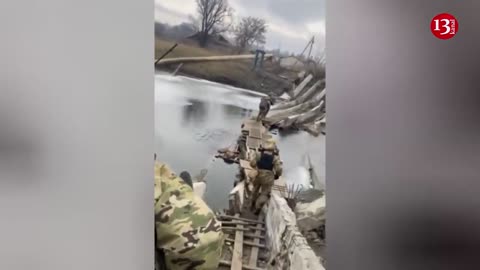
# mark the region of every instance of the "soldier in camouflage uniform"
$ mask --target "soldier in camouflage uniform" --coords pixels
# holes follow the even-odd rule
[[[191,187],[184,182],[181,178],[176,176],[168,167],[155,161],[154,175],[155,175],[154,195],[155,201],[155,240],[156,250],[164,255],[164,266],[169,270],[204,270],[217,269],[221,256],[223,246],[224,236],[221,229],[221,223],[216,219],[214,214],[202,199],[195,195]],[[156,267],[163,264],[160,262],[156,262]]]
[[[256,120],[259,122],[263,120],[267,115],[270,109],[270,107],[273,103],[273,101],[272,97],[268,96],[261,98],[259,106],[259,112]]]
[[[252,194],[252,201],[251,210],[256,212],[254,213],[258,215],[263,206],[269,199],[272,188],[274,184],[274,180],[279,178],[282,174],[282,165],[278,154],[278,150],[273,139],[269,139],[263,146],[251,162],[251,167],[257,169],[258,173],[253,183],[254,186]]]

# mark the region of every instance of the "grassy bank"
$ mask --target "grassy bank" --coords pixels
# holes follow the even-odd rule
[[[201,63],[189,63],[184,65],[180,70],[179,74],[208,80],[253,90],[264,92],[272,91],[278,94],[282,93],[284,88],[290,84],[274,74],[277,73],[273,64],[266,62],[264,66],[264,70],[260,72],[255,72],[252,70],[253,64],[253,60],[237,60],[235,61],[209,62]],[[179,44],[165,59],[170,58],[204,56],[215,56],[232,54],[224,52],[201,48],[190,44]],[[157,39],[155,45],[155,57],[158,58],[171,47],[175,44],[173,42],[161,39]],[[171,71],[175,70],[176,65],[172,66],[162,66],[159,70]],[[263,82],[264,88],[259,87]]]

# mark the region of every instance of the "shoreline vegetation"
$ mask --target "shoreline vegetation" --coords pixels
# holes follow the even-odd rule
[[[266,60],[262,69],[256,72],[253,69],[253,60],[237,60],[235,61],[207,62],[203,63],[189,63],[182,66],[177,74],[184,76],[202,79],[259,92],[267,94],[271,92],[279,96],[283,94],[287,89],[291,89],[292,85],[294,79],[288,79],[280,77],[279,74],[284,74],[284,77],[294,77],[296,73],[285,69],[274,63],[272,61]],[[177,42],[178,46],[163,59],[182,57],[210,56],[231,55],[235,54],[233,51],[217,50],[210,48],[201,48],[193,44]],[[176,42],[156,37],[155,45],[155,59],[159,57],[173,46]],[[163,66],[157,66],[156,70],[172,73],[177,69],[178,65],[167,65]]]

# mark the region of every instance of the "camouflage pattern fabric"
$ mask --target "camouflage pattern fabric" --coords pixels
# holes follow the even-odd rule
[[[283,172],[282,163],[278,154],[278,148],[274,140],[272,139],[268,139],[263,143],[262,148],[265,151],[273,152],[274,153],[273,168],[274,175],[278,176],[278,177],[282,175]],[[255,152],[254,156],[250,162],[250,166],[253,168],[257,168],[257,162],[260,160],[261,154],[260,152]]]
[[[166,165],[155,162],[155,227],[157,235],[157,248],[164,251],[167,268],[170,270],[204,270],[217,269],[221,256],[223,246],[224,238],[221,228],[221,223],[216,219],[214,214],[202,199],[195,195],[191,187],[173,173]]]
[[[268,201],[272,188],[274,184],[274,172],[267,170],[258,170],[258,174],[254,181],[254,185],[252,195],[252,209],[256,212],[260,211],[265,203]]]
[[[259,122],[263,120],[267,115],[270,109],[271,102],[269,97],[262,97],[259,106],[259,112],[256,120]]]
[[[279,153],[279,150],[277,145],[276,144],[275,140],[273,138],[269,138],[264,142],[262,144],[262,148],[265,149],[273,150],[273,151],[278,157]]]
[[[272,188],[274,184],[274,180],[282,175],[283,171],[281,161],[278,155],[274,155],[273,164],[273,170],[267,170],[257,169],[258,173],[253,182],[252,203],[252,207],[256,212],[260,211],[264,204],[268,201]],[[276,146],[273,140],[268,140],[264,147],[263,146],[264,150],[274,152],[276,148]],[[250,164],[252,168],[257,168],[257,163],[260,159],[261,155],[260,153],[256,153]]]

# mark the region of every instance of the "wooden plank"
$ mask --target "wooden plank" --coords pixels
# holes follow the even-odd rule
[[[263,268],[259,268],[255,267],[253,268],[246,265],[243,265],[242,268],[246,270],[264,270]],[[221,260],[220,263],[220,265],[227,266],[231,266],[231,262],[225,261],[226,260]]]
[[[247,222],[235,220],[231,220],[233,221],[221,221],[222,225],[232,225],[240,224],[248,226],[253,224]],[[224,226],[226,227],[228,226]]]
[[[260,224],[264,224],[264,222],[256,220],[250,219],[242,218],[237,215],[233,216],[225,215],[218,215],[217,217],[220,219],[226,219],[239,220],[244,221],[249,223]]]
[[[258,125],[259,123],[255,121],[251,120],[248,120],[243,123],[244,124],[244,128],[243,126],[242,131],[246,131],[245,130],[249,132],[251,128],[258,127]]]
[[[222,230],[228,230],[243,231],[247,232],[252,230],[256,230],[265,231],[265,229],[263,228],[259,229],[253,228],[243,228],[244,225],[242,224],[236,224],[238,225],[242,225],[242,228],[236,227],[232,227],[222,226]]]
[[[303,89],[313,78],[314,77],[310,74],[294,89],[293,93],[293,97],[295,98],[298,97],[298,96]]]
[[[260,139],[262,139],[262,133],[260,128],[251,128],[249,134],[249,136]]]
[[[254,138],[252,137],[248,137],[247,140],[247,146],[248,148],[252,148],[256,149],[260,147],[261,143],[261,139]]]
[[[257,236],[253,234],[244,233],[244,237],[247,238],[252,238],[265,239],[265,237],[263,236]]]
[[[232,255],[232,259],[231,270],[241,270],[242,268],[243,248],[243,231],[240,229],[243,229],[243,225],[238,224],[237,227],[239,230],[236,231],[235,238],[234,247]],[[239,214],[236,214],[235,217],[239,217]]]
[[[250,230],[245,228],[232,227],[222,227],[222,230],[229,230],[238,231],[247,232]],[[243,227],[243,225],[241,226]]]
[[[252,244],[256,244],[254,245],[252,245],[249,263],[250,268],[251,267],[255,267],[257,266],[258,254],[259,249],[257,245],[259,245],[260,241],[260,239],[259,238],[255,238]],[[261,224],[257,224],[255,235],[258,236],[262,235],[261,234],[262,225]],[[259,221],[263,220],[262,219],[261,215],[259,215],[258,220]]]
[[[251,246],[257,249],[257,251],[259,247],[260,248],[266,249],[266,246],[258,243],[247,241],[243,241],[243,245],[250,246]],[[225,241],[230,242],[234,242],[235,240],[231,238],[226,238]],[[256,240],[258,240],[257,238]]]

